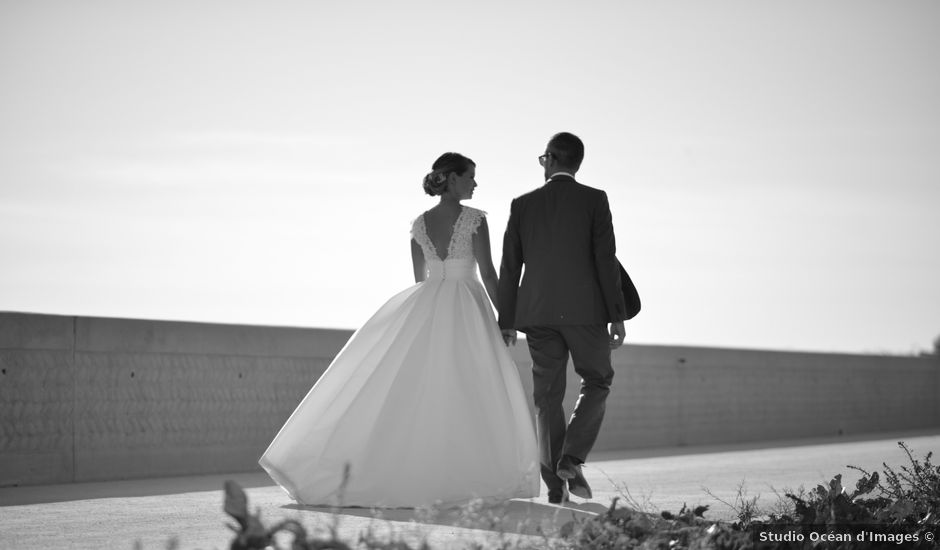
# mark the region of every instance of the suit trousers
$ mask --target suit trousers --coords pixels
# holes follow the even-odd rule
[[[607,324],[595,325],[547,326],[528,327],[525,331],[533,365],[533,391],[542,476],[549,490],[562,488],[564,482],[555,473],[556,465],[563,455],[569,455],[583,464],[595,442],[605,413],[606,400],[613,377]],[[575,371],[581,378],[580,394],[569,421],[565,420],[563,401],[565,394],[569,354],[573,361]]]

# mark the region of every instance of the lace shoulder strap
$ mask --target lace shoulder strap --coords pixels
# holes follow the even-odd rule
[[[486,212],[481,210],[469,207],[465,207],[466,211],[465,215],[461,221],[461,228],[471,235],[476,233],[483,220],[486,216]]]
[[[458,219],[454,229],[454,234],[449,251],[448,257],[459,258],[473,258],[472,243],[472,236],[477,232],[486,213],[480,210],[469,207],[464,207],[464,210]]]
[[[423,212],[412,223],[411,232],[411,236],[423,250],[426,258],[433,257],[435,256],[434,246],[428,235]]]

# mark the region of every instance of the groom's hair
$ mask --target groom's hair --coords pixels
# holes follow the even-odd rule
[[[559,165],[563,167],[575,170],[579,169],[584,157],[584,145],[580,138],[568,132],[561,132],[554,135],[550,140],[546,150],[554,155]]]

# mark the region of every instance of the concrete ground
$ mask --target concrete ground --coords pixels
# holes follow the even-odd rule
[[[786,491],[828,482],[835,474],[842,474],[844,484],[852,487],[861,474],[846,466],[853,465],[869,471],[883,471],[882,462],[896,468],[909,462],[896,442],[904,440],[920,460],[930,451],[940,453],[940,431],[881,435],[877,439],[853,438],[776,442],[765,444],[595,453],[583,471],[595,492],[593,501],[578,500],[566,506],[548,505],[544,490],[540,498],[514,501],[473,511],[455,510],[432,514],[411,510],[384,510],[378,518],[365,509],[332,510],[296,506],[264,473],[251,473],[42,486],[0,488],[0,549],[77,548],[157,549],[171,547],[174,539],[179,548],[227,549],[233,535],[224,525],[232,520],[222,511],[224,480],[233,479],[245,488],[251,510],[260,509],[266,525],[285,518],[299,519],[308,529],[323,533],[333,525],[344,539],[355,541],[361,533],[371,528],[379,536],[396,536],[414,545],[425,539],[435,548],[464,548],[471,542],[498,542],[501,537],[521,538],[545,547],[543,536],[555,536],[561,526],[575,517],[586,518],[603,511],[615,496],[647,511],[679,511],[683,504],[711,506],[705,517],[718,520],[734,518],[733,506],[740,496],[757,499],[760,506],[770,509]]]

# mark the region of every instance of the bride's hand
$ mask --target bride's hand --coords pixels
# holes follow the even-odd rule
[[[517,331],[513,329],[502,329],[501,331],[504,341],[507,346],[515,345],[517,340]]]

